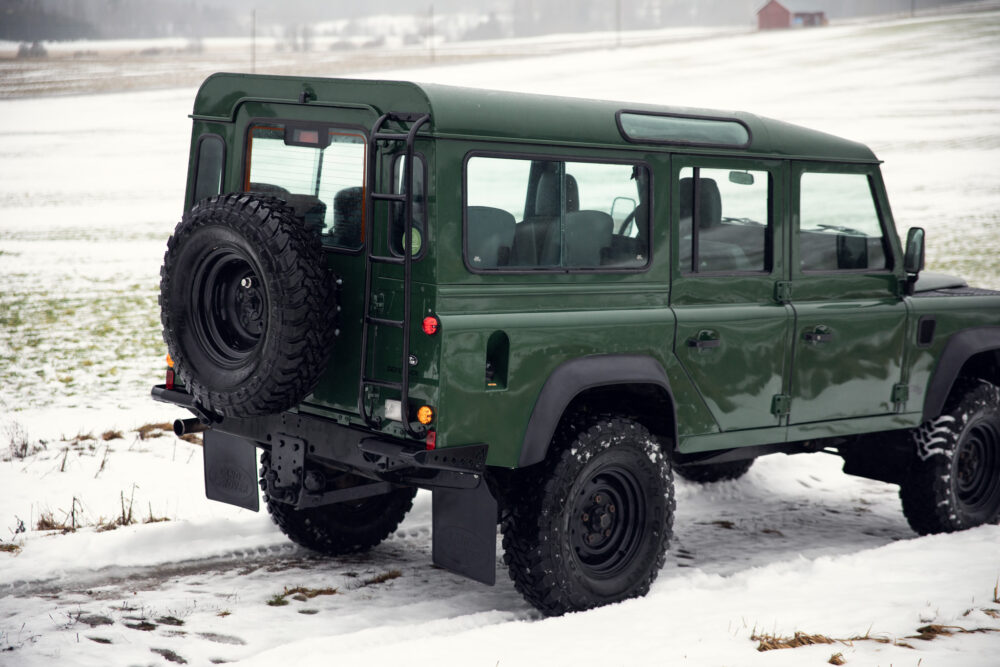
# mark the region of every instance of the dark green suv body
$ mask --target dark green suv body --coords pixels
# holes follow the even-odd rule
[[[263,449],[259,478],[272,517],[293,540],[332,555],[372,547],[397,527],[418,487],[433,490],[434,563],[491,584],[495,578],[496,522],[502,522],[506,564],[519,591],[546,613],[564,613],[645,593],[663,561],[674,510],[672,473],[705,483],[738,476],[762,453],[828,451],[844,456],[846,472],[900,484],[904,511],[917,532],[950,531],[1000,517],[1000,295],[945,276],[922,275],[923,231],[911,230],[905,250],[897,235],[875,155],[863,145],[752,115],[557,98],[379,81],[329,80],[221,74],[205,81],[195,102],[185,215],[168,245],[160,284],[164,337],[174,364],[153,397],[189,408],[197,418],[177,422],[177,431],[205,429],[206,490],[210,498],[258,509],[256,448]]]

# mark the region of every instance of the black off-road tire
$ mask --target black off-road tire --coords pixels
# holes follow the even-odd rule
[[[674,466],[674,472],[681,477],[692,482],[703,483],[712,483],[720,481],[738,479],[748,472],[754,463],[754,459],[749,459],[722,463],[678,466]]]
[[[646,594],[662,566],[671,534],[675,502],[670,464],[656,439],[641,425],[625,418],[602,418],[581,429],[551,454],[545,462],[523,471],[502,525],[505,564],[517,590],[534,606],[549,616],[583,610]]]
[[[160,300],[163,337],[175,365],[175,372],[187,389],[203,407],[226,416],[248,416],[277,413],[297,404],[314,389],[328,359],[334,332],[334,280],[326,268],[319,235],[307,227],[284,202],[271,196],[237,193],[214,197],[198,203],[186,213],[169,240],[161,271]]]
[[[983,380],[968,380],[956,385],[942,415],[926,422],[913,431],[914,457],[900,489],[903,512],[913,530],[920,534],[952,532],[980,525],[1000,522],[1000,388]]]
[[[366,551],[378,545],[394,532],[411,508],[417,488],[399,488],[385,494],[354,501],[313,508],[297,510],[291,505],[270,498],[264,494],[267,510],[275,524],[295,543],[322,554],[334,556]],[[265,479],[270,467],[269,452],[264,452],[261,457],[261,487],[266,489]]]

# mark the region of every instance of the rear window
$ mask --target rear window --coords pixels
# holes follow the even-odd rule
[[[295,209],[297,215],[323,235],[324,244],[347,249],[360,249],[362,242],[366,139],[361,133],[348,129],[268,123],[250,126],[247,145],[247,165],[244,191],[276,196],[284,200]]]

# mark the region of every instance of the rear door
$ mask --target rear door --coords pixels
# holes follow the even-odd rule
[[[795,316],[794,353],[791,388],[791,424],[890,414],[894,409],[894,386],[900,382],[906,318],[906,311],[893,265],[893,243],[887,203],[875,195],[882,191],[877,165],[835,165],[801,162],[792,165],[793,218],[791,300]]]
[[[678,320],[674,352],[693,381],[722,431],[781,426],[780,416],[775,410],[775,397],[785,394],[791,320],[791,308],[778,301],[778,285],[787,276],[782,254],[786,167],[782,161],[674,156],[672,169],[671,208],[678,240],[670,302]]]
[[[235,189],[278,197],[292,206],[303,223],[316,229],[321,235],[327,266],[339,281],[334,308],[338,308],[337,325],[338,330],[328,367],[314,393],[305,401],[356,413],[360,355],[360,320],[362,316],[364,276],[363,230],[368,128],[374,120],[373,112],[350,109],[313,109],[296,105],[249,103],[242,107],[237,121],[243,130],[244,156],[240,181]]]

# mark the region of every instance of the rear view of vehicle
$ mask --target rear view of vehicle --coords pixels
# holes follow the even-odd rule
[[[362,104],[308,106],[309,92],[285,94],[289,102],[243,101],[235,106],[211,94],[229,90],[233,76],[208,81],[196,105],[186,213],[170,239],[161,274],[161,313],[171,366],[166,384],[153,390],[156,398],[188,407],[198,418],[178,422],[177,430],[205,430],[206,486],[208,497],[257,510],[257,447],[262,448],[260,479],[270,513],[285,532],[298,543],[333,555],[369,548],[388,536],[409,509],[417,487],[442,483],[451,492],[478,495],[486,447],[457,447],[444,458],[435,451],[440,346],[434,309],[433,270],[422,244],[426,215],[426,160],[414,147],[427,114],[382,112]],[[266,83],[279,88],[298,84],[273,78]],[[493,579],[493,564],[478,578]],[[495,518],[496,509],[486,501],[485,510]],[[447,535],[448,517],[443,516],[442,535]]]

